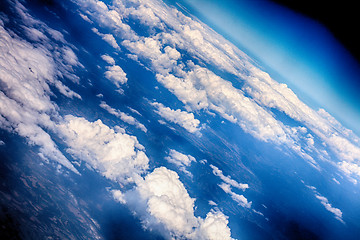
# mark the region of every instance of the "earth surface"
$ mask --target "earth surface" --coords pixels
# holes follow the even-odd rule
[[[33,1],[8,0],[0,2],[0,207],[0,239],[277,239],[357,239],[360,235],[360,138],[322,108],[317,109],[302,101],[287,85],[272,78],[261,64],[202,22],[176,1],[139,0],[109,1],[86,0],[72,1]]]

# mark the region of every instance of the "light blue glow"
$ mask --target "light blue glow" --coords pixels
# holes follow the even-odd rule
[[[323,107],[338,119],[347,127],[360,134],[360,99],[353,87],[359,86],[359,66],[324,27],[318,23],[294,13],[286,9],[263,0],[251,1],[245,1],[225,0],[221,1],[201,0],[184,0],[183,4],[195,11],[195,15],[228,38],[248,54],[268,66],[264,70],[269,72],[275,80],[287,83],[296,93],[299,97],[312,107]]]

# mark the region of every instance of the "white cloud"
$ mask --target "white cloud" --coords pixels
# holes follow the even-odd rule
[[[234,187],[240,190],[244,191],[249,188],[248,184],[239,183],[228,176],[225,176],[221,170],[215,166],[210,164],[210,166],[213,170],[213,174],[218,177],[223,181],[219,186],[223,191],[230,195],[232,199],[242,206],[242,207],[251,208],[252,202],[248,202],[248,200],[242,195],[236,194],[236,193],[232,191],[231,187]]]
[[[322,205],[330,212],[334,214],[336,219],[343,223],[345,223],[342,218],[342,211],[340,209],[332,207],[332,205],[331,205],[326,197],[316,194],[316,198],[320,200]]]
[[[108,66],[106,67],[107,71],[104,73],[106,78],[108,79],[119,88],[122,85],[126,83],[128,79],[127,78],[126,74],[120,66],[114,65],[112,66]]]
[[[124,204],[126,204],[126,202],[124,194],[119,190],[111,190],[112,195],[113,193],[113,198],[118,202]]]
[[[117,42],[116,41],[116,40],[112,34],[103,34],[102,37],[102,39],[112,46],[113,48],[118,49],[120,48]]]
[[[156,1],[150,1],[142,2],[131,8],[127,8],[123,2],[117,2],[112,6],[112,10],[97,7],[96,1],[86,1],[82,3],[85,8],[96,9],[92,16],[101,26],[112,27],[120,32],[117,36],[123,39],[122,44],[134,54],[138,55],[141,60],[150,61],[153,71],[158,73],[157,79],[176,95],[180,100],[194,109],[211,109],[226,119],[237,124],[247,132],[264,141],[272,141],[278,144],[286,143],[288,147],[318,169],[318,165],[310,154],[316,154],[322,159],[328,158],[323,151],[317,150],[313,145],[311,139],[307,140],[308,145],[303,148],[300,143],[294,143],[302,139],[301,132],[296,133],[276,119],[267,109],[274,108],[279,110],[303,124],[322,140],[336,153],[338,157],[352,163],[359,156],[359,138],[339,124],[334,118],[322,110],[316,112],[305,104],[284,84],[280,84],[275,81],[266,73],[254,66],[250,58],[221,36],[202,23],[184,15],[176,9],[171,9],[164,4]],[[224,84],[224,93],[215,90],[216,83],[223,83],[227,81],[214,81],[213,73],[195,66],[186,71],[181,72],[186,63],[182,61],[179,49],[207,63],[212,64],[236,76],[244,81],[244,87],[240,90]],[[135,32],[118,17],[119,13],[123,18],[136,18],[151,28],[156,27],[162,29],[161,33],[142,37],[137,36]],[[333,133],[338,133],[340,138],[347,140],[353,139],[345,145],[335,143],[343,140],[331,138]],[[199,81],[195,78],[211,79],[198,87]],[[149,12],[149,15],[144,16],[139,12]],[[255,99],[246,98],[243,92]],[[345,170],[344,173],[350,172]]]
[[[111,114],[119,118],[123,121],[127,123],[135,126],[141,130],[146,133],[147,132],[147,128],[141,123],[138,120],[131,116],[118,110],[113,108],[108,105],[103,101],[102,101],[100,105],[100,106]]]
[[[25,33],[29,39],[33,40],[34,41],[48,41],[48,39],[45,34],[38,30],[39,29],[33,28],[24,27]]]
[[[104,124],[99,120],[92,122],[85,120],[87,119],[66,115],[63,123],[58,125],[58,129],[59,133],[63,138],[68,147],[67,152],[71,154],[74,158],[87,162],[93,168],[109,179],[123,183],[132,182],[148,169],[148,159],[144,152],[144,147],[140,145],[136,137],[124,133],[122,129],[118,128],[113,129]]]
[[[180,170],[185,173],[191,177],[192,177],[192,174],[185,168],[191,165],[191,162],[196,162],[196,160],[193,156],[189,155],[186,155],[177,151],[173,149],[170,149],[169,155],[166,157],[164,158],[169,162],[175,164],[179,169]]]
[[[164,106],[164,105],[160,103],[155,102],[151,104],[157,108],[156,113],[157,113],[162,117],[168,121],[172,122],[179,125],[191,133],[195,133],[199,131],[200,131],[200,122],[197,118],[196,120],[193,113],[189,113],[185,111],[181,111],[180,109],[174,110]]]
[[[29,144],[39,146],[39,152],[42,157],[54,160],[76,173],[78,172],[66,157],[60,151],[48,132],[54,131],[55,125],[51,118],[58,118],[57,105],[50,100],[50,96],[54,94],[50,89],[51,86],[55,87],[61,93],[70,98],[80,96],[71,90],[57,79],[60,72],[66,73],[68,70],[63,68],[64,62],[64,58],[55,59],[57,52],[52,52],[53,46],[48,50],[49,43],[39,44],[35,47],[15,34],[10,35],[0,23],[0,73],[1,77],[0,104],[0,114],[1,126],[7,130],[15,132],[21,136],[26,138]],[[35,23],[40,25],[39,30],[43,31],[50,28],[43,23],[33,19],[25,10],[21,4],[16,1],[17,10],[30,25]],[[56,47],[61,50],[67,48],[66,45]]]
[[[137,189],[142,197],[147,200],[147,211],[161,223],[165,225],[168,230],[176,236],[189,236],[193,231],[193,227],[198,226],[198,220],[194,215],[194,199],[189,196],[183,184],[179,180],[178,175],[174,172],[162,167],[156,169],[151,173],[145,177],[145,181],[138,183]]]
[[[325,207],[325,209],[334,214],[336,219],[345,224],[345,223],[342,218],[342,214],[343,214],[341,210],[337,208],[332,207],[332,206],[329,202],[327,198],[323,196],[318,192],[316,187],[308,185],[307,186],[303,180],[300,181],[306,186],[306,187],[310,189],[315,193],[315,197],[319,200],[320,200],[321,204]]]
[[[92,28],[92,31],[102,38],[102,39],[115,49],[120,49],[120,48],[115,38],[112,34],[106,34],[99,32],[100,31],[96,28]]]
[[[232,239],[231,237],[231,233],[229,227],[227,226],[228,222],[228,217],[223,214],[222,212],[218,211],[210,211],[206,216],[205,220],[202,223],[200,227],[198,235],[200,237],[196,239],[217,240],[221,240]]]
[[[146,176],[144,180],[138,183],[137,189],[142,199],[146,200],[147,211],[151,216],[155,218],[155,223],[148,220],[147,224],[152,225],[150,224],[160,223],[169,231],[171,236],[176,239],[180,239],[184,238],[189,239],[231,239],[231,233],[229,227],[227,226],[228,220],[224,214],[218,211],[212,211],[208,213],[206,218],[202,219],[194,216],[194,205],[195,199],[191,198],[184,186],[180,181],[177,173],[167,169],[165,167],[155,168],[155,170]]]
[[[115,65],[115,60],[110,56],[106,54],[105,54],[100,57],[106,62],[111,65]]]
[[[224,192],[230,195],[232,199],[240,205],[240,206],[248,208],[251,208],[252,202],[248,202],[247,198],[246,198],[242,195],[237,194],[231,190],[231,188],[230,184],[222,183],[218,185]]]
[[[217,175],[221,180],[230,185],[234,187],[244,191],[245,190],[250,187],[248,185],[248,184],[239,183],[231,178],[232,177],[226,176],[225,176],[221,170],[215,166],[211,164],[210,166],[213,170],[213,173],[216,177]]]

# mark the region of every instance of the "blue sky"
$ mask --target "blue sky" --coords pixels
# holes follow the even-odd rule
[[[244,51],[258,61],[260,65],[276,80],[287,83],[303,101],[316,109],[320,107],[324,108],[339,120],[347,127],[360,134],[360,98],[355,90],[360,88],[359,72],[359,65],[326,28],[319,23],[295,13],[287,9],[264,0],[252,1],[236,0],[225,0],[219,1],[213,0],[184,0],[179,2],[190,9],[190,12],[218,31]]]

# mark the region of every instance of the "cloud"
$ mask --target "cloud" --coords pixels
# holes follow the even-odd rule
[[[248,202],[248,200],[242,195],[237,194],[231,190],[231,188],[230,184],[222,183],[218,185],[224,192],[230,195],[232,199],[240,205],[240,206],[248,208],[251,208],[252,202]]]
[[[144,152],[144,148],[138,141],[136,137],[126,134],[123,130],[118,127],[114,129],[110,128],[100,120],[94,122],[90,122],[83,118],[67,115],[62,123],[58,125],[58,130],[68,147],[67,152],[75,158],[87,163],[93,168],[109,179],[115,181],[122,183],[132,182],[148,169],[148,164],[149,160]]]
[[[109,80],[119,88],[122,85],[126,83],[128,79],[127,80],[126,74],[120,66],[114,65],[112,66],[108,66],[106,67],[107,71],[104,73],[106,78]]]
[[[238,203],[241,207],[251,208],[252,202],[248,202],[248,200],[242,195],[240,195],[232,191],[231,187],[234,187],[240,190],[244,191],[249,188],[248,184],[239,183],[228,176],[225,176],[221,170],[215,166],[210,164],[210,166],[213,170],[213,174],[221,179],[223,182],[218,185],[225,193],[229,194],[234,201]]]
[[[173,149],[170,149],[169,155],[166,157],[164,158],[169,162],[175,164],[179,169],[180,170],[185,173],[189,176],[192,177],[192,174],[185,168],[191,165],[191,162],[196,162],[196,160],[193,156],[189,155],[186,155],[177,151]]]
[[[70,98],[74,97],[81,98],[78,94],[74,92],[58,80],[60,72],[66,73],[68,70],[63,68],[65,58],[55,59],[57,53],[52,46],[48,50],[49,43],[39,44],[35,47],[31,44],[13,33],[10,35],[8,31],[0,24],[0,34],[1,38],[0,45],[0,69],[1,81],[0,100],[0,113],[1,127],[25,137],[30,145],[38,145],[40,156],[56,161],[76,173],[78,172],[71,163],[61,152],[51,137],[49,132],[55,132],[55,124],[52,119],[58,118],[57,105],[51,101],[50,96],[55,94],[50,90],[52,86],[61,93]],[[28,14],[20,3],[16,2],[15,4],[19,13],[27,23],[34,24],[32,23],[40,24],[39,30],[43,31],[48,28],[45,24],[34,19]],[[67,45],[56,47],[61,50],[67,48]]]
[[[124,194],[119,190],[111,190],[112,195],[113,193],[113,198],[118,202],[122,204],[126,204],[126,202]]]
[[[105,54],[100,57],[106,62],[111,65],[115,65],[115,60],[110,56],[106,54]]]
[[[215,166],[211,164],[210,165],[210,166],[213,170],[213,174],[218,177],[227,184],[244,191],[248,188],[249,188],[248,184],[239,183],[231,178],[232,177],[226,176],[225,176],[221,170]]]
[[[342,214],[343,214],[341,210],[337,208],[332,207],[332,206],[329,202],[327,198],[323,196],[318,192],[316,187],[308,185],[307,186],[303,180],[300,181],[306,186],[306,187],[310,189],[315,193],[315,197],[319,200],[320,200],[321,204],[325,207],[326,210],[334,214],[336,219],[345,224],[345,223],[342,218]]]
[[[331,205],[326,197],[316,194],[316,198],[320,200],[322,205],[330,212],[334,214],[336,219],[345,224],[345,223],[342,218],[342,211],[340,209],[332,207],[332,205]]]
[[[151,104],[157,108],[156,113],[157,113],[162,117],[168,121],[179,125],[191,133],[195,133],[200,131],[200,122],[197,118],[196,120],[193,113],[189,113],[185,111],[181,111],[180,109],[174,110],[168,107],[165,107],[163,104],[155,102]]]
[[[227,225],[228,225],[228,217],[226,216],[221,212],[212,210],[207,214],[205,219],[200,226],[198,235],[199,237],[198,239],[214,240],[227,239],[232,239],[230,229]]]
[[[316,137],[312,141],[303,136],[301,132],[294,132],[292,127],[284,125],[269,109],[277,109],[305,126],[320,139],[342,160],[347,161],[348,165],[357,164],[360,142],[359,138],[322,109],[316,112],[304,103],[284,84],[279,83],[274,80],[265,72],[254,65],[252,60],[228,41],[205,25],[197,20],[186,16],[177,10],[157,1],[148,1],[129,8],[122,2],[117,2],[110,8],[100,8],[97,1],[82,1],[81,5],[86,9],[94,9],[90,17],[100,25],[113,28],[118,32],[117,37],[122,39],[122,45],[141,60],[149,63],[158,80],[184,103],[186,107],[197,110],[201,109],[214,111],[224,118],[239,125],[246,132],[263,141],[270,141],[279,145],[284,144],[314,167],[320,169],[314,157],[328,161],[330,157],[316,147]],[[188,64],[187,59],[182,59],[180,52],[184,52],[200,61],[199,65],[203,62],[219,68],[235,76],[235,80],[239,79],[244,84],[241,89],[234,88],[228,81],[217,76],[208,70],[192,64]],[[138,36],[133,29],[120,19],[138,19],[145,27],[162,29],[160,33],[149,31],[149,36]],[[339,169],[349,176],[358,177],[357,173],[351,173],[353,168],[348,169],[339,166]],[[304,146],[300,141],[305,140],[308,144]],[[141,12],[148,12],[150,15],[142,15]],[[332,134],[338,135],[335,139]]]
[[[144,181],[138,183],[137,189],[142,199],[146,201],[147,211],[151,216],[155,218],[155,222],[148,221],[147,224],[161,223],[170,233],[173,238],[202,239],[231,239],[231,233],[229,227],[227,226],[228,220],[226,216],[219,211],[212,211],[208,213],[205,219],[202,219],[194,216],[194,205],[195,199],[191,198],[184,186],[180,181],[178,174],[164,167],[156,168],[156,169],[145,177]]]
[[[103,101],[101,101],[100,107],[104,109],[110,113],[111,114],[119,118],[123,121],[127,123],[135,126],[141,130],[146,133],[147,132],[147,128],[141,123],[138,120],[131,116],[118,110],[113,108],[108,105]]]
[[[120,48],[115,38],[112,34],[106,34],[99,32],[100,31],[96,28],[92,28],[92,31],[102,38],[102,39],[115,49],[120,49]]]
[[[147,199],[147,211],[161,223],[165,225],[168,230],[177,236],[189,236],[193,231],[193,227],[198,226],[198,220],[194,215],[194,204],[195,200],[189,196],[183,184],[179,180],[178,174],[163,167],[161,167],[154,170],[153,172],[146,176],[144,181],[139,183],[138,184],[137,188],[142,198]]]

